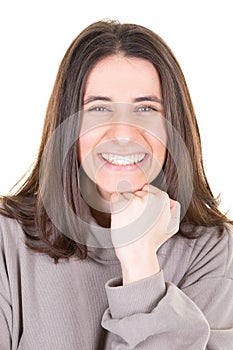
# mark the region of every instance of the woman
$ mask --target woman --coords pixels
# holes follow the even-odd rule
[[[208,184],[203,167],[199,132],[192,104],[183,74],[172,52],[160,37],[148,29],[135,24],[122,24],[112,21],[100,21],[88,26],[73,42],[62,60],[48,106],[38,158],[32,172],[18,191],[2,198],[1,216],[0,311],[0,349],[165,349],[230,349],[233,341],[233,275],[231,221],[221,212]]]

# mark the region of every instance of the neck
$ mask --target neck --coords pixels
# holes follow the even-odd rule
[[[80,186],[81,194],[83,198],[89,207],[92,215],[95,219],[99,225],[104,227],[109,228],[111,223],[111,215],[109,202],[110,194],[106,194],[109,196],[106,196],[98,189],[96,184],[83,172],[80,178]]]
[[[95,209],[94,208],[90,208],[92,215],[95,219],[98,224],[99,225],[106,228],[110,228],[111,224],[111,215],[110,213],[106,213]]]

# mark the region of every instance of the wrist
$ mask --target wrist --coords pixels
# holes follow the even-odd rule
[[[134,261],[127,261],[127,264],[122,265],[122,271],[123,285],[125,285],[139,281],[150,277],[160,272],[160,268],[156,254],[152,254],[154,255],[152,257],[146,256],[142,259],[141,257],[135,257]]]

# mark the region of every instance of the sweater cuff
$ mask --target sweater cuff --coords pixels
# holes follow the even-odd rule
[[[161,270],[159,273],[152,276],[143,280],[132,283],[124,286],[120,285],[123,281],[119,278],[115,278],[108,281],[105,286],[106,291],[109,305],[109,309],[112,317],[118,319],[130,316],[137,313],[150,313],[156,306],[161,299],[165,295],[166,291],[166,287],[164,279],[163,273]]]

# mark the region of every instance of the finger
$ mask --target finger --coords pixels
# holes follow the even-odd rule
[[[172,201],[171,216],[170,220],[168,225],[166,234],[168,235],[172,235],[178,232],[179,228],[180,220],[180,211],[181,207],[179,202],[172,200],[171,199],[170,201],[171,204],[171,200]]]
[[[141,191],[137,191],[134,193],[135,197],[141,198],[148,195],[148,191],[140,190]]]
[[[119,212],[125,209],[128,205],[130,201],[130,195],[117,193],[113,193],[110,198],[110,210],[112,214],[114,214]]]
[[[143,190],[137,190],[139,191],[131,192],[124,192],[119,194],[123,197],[123,198],[127,200],[131,200],[134,197],[138,197],[140,198],[148,194],[148,192]]]
[[[176,204],[176,201],[170,198],[169,197],[170,204],[170,208],[171,212],[173,208]]]
[[[143,186],[142,190],[145,191],[149,192],[158,191],[158,187],[157,189],[155,186],[148,184],[147,184]]]
[[[142,191],[145,191],[151,194],[157,195],[161,194],[161,196],[166,195],[164,196],[168,196],[167,193],[154,186],[150,184],[147,184],[143,186]]]
[[[126,201],[130,201],[133,197],[134,194],[131,192],[125,192],[121,194],[122,198],[126,200]]]
[[[112,203],[116,202],[118,200],[119,194],[118,192],[115,192],[111,194],[110,201]]]

